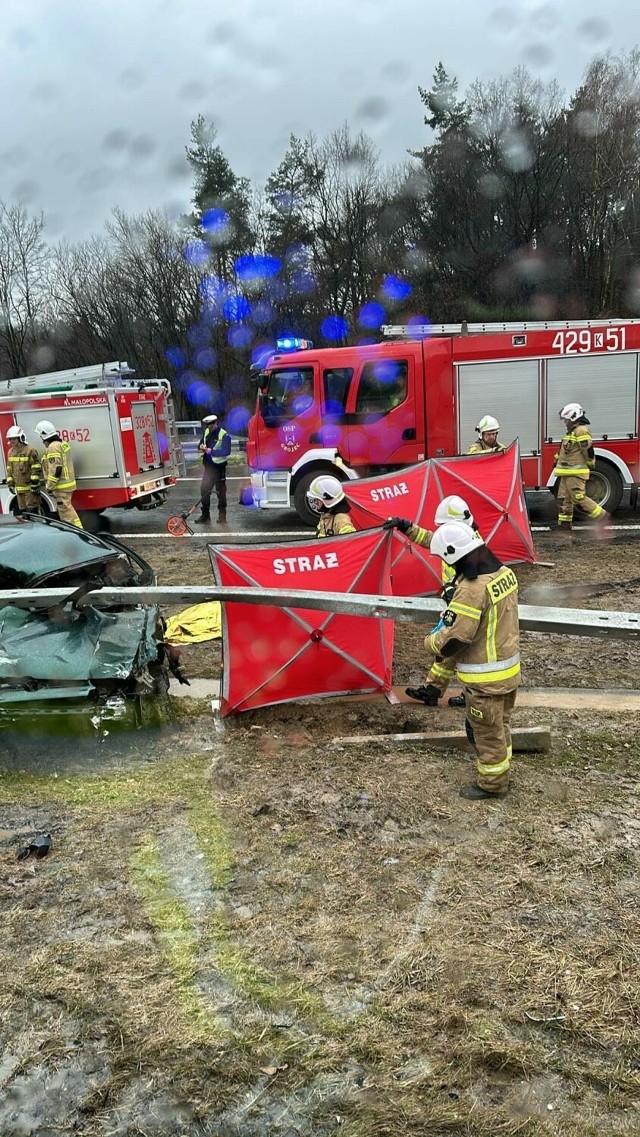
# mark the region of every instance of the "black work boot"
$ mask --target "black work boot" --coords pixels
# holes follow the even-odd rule
[[[461,788],[459,792],[460,797],[470,800],[503,799],[506,795],[506,791],[496,793],[485,790],[476,783],[473,783]]]
[[[201,516],[195,519],[194,524],[205,524],[210,522],[210,515],[201,514]]]
[[[223,525],[227,523],[227,519],[226,510],[220,509],[218,513],[217,523]]]
[[[415,688],[406,688],[405,692],[409,697],[422,702],[427,706],[432,707],[437,706],[440,698],[440,692],[436,686],[432,684]]]
[[[464,693],[459,695],[450,697],[448,700],[448,706],[456,708],[464,708],[466,704]]]

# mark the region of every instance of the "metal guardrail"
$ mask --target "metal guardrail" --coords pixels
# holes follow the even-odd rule
[[[81,606],[92,604],[100,608],[141,604],[191,604],[216,600],[226,603],[241,603],[326,611],[342,614],[379,618],[385,617],[400,621],[432,624],[442,611],[442,600],[435,598],[390,597],[362,594],[348,594],[325,592],[307,592],[302,590],[196,585],[119,588],[107,587],[86,593],[77,603]],[[618,639],[640,639],[640,613],[519,605],[521,631]],[[69,589],[28,589],[0,590],[0,607],[12,605],[35,611],[63,606],[69,601]]]
[[[176,427],[178,434],[178,439],[182,449],[185,459],[190,459],[198,456],[197,446],[202,430],[202,423],[198,420],[182,421],[176,423]],[[243,453],[246,447],[246,439],[231,436],[231,453]]]

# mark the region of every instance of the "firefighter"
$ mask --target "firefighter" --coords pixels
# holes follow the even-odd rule
[[[316,537],[322,538],[353,533],[356,529],[349,515],[350,507],[339,479],[329,475],[319,475],[311,483],[306,495],[309,507],[315,512],[320,514],[316,531]]]
[[[231,437],[218,422],[218,415],[210,414],[202,419],[203,431],[198,448],[202,455],[203,473],[201,483],[201,514],[195,521],[196,525],[210,522],[210,501],[212,492],[215,488],[218,501],[218,523],[222,524],[226,523],[227,494],[226,477],[226,466],[231,450]]]
[[[570,531],[572,527],[574,509],[577,508],[590,518],[603,524],[610,516],[602,507],[586,495],[586,486],[591,471],[595,466],[595,455],[588,421],[583,408],[579,403],[568,403],[559,412],[566,431],[561,443],[560,450],[556,453],[554,473],[558,480],[558,490],[557,499],[559,508],[558,527],[560,531]]]
[[[435,661],[426,678],[425,684],[415,688],[409,687],[405,689],[406,694],[430,707],[438,706],[439,698],[443,697],[455,672],[455,665],[446,661]],[[454,519],[467,525],[477,534],[473,516],[466,502],[457,495],[449,495],[440,502],[435,513],[435,525],[439,526]],[[383,525],[384,529],[397,528],[418,545],[429,548],[433,535],[433,531],[425,529],[402,518],[389,518]],[[441,595],[447,604],[453,594],[456,570],[443,561],[441,570],[442,590]],[[465,698],[462,694],[448,698],[448,705],[452,707],[465,707]]]
[[[475,429],[478,435],[477,441],[471,444],[468,450],[469,455],[488,453],[503,453],[506,449],[497,439],[500,425],[497,419],[490,415],[485,415],[480,420]]]
[[[467,712],[465,725],[467,735],[477,754],[477,782],[463,787],[459,795],[472,800],[503,796],[509,788],[511,749],[510,720],[521,680],[520,670],[517,578],[512,569],[502,565],[470,527],[459,522],[449,522],[436,530],[430,546],[431,552],[456,570],[455,591],[439,623],[424,642],[433,659],[455,663],[458,675],[464,686]]]
[[[84,528],[72,503],[72,495],[76,488],[74,468],[69,443],[62,440],[57,428],[49,420],[42,420],[36,424],[35,431],[46,447],[42,456],[42,470],[45,481],[45,487],[54,499],[60,520],[80,528]]]
[[[41,466],[39,455],[35,448],[28,445],[24,430],[15,424],[7,430],[6,439],[8,445],[7,454],[7,485],[11,492],[15,493],[19,512],[41,513],[40,488]]]

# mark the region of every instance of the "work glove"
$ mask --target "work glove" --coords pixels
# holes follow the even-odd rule
[[[409,520],[397,517],[390,517],[383,523],[382,528],[387,531],[389,531],[395,528],[406,534],[413,523]]]
[[[554,462],[556,462],[559,460],[560,456],[560,452],[556,452],[554,455]]]

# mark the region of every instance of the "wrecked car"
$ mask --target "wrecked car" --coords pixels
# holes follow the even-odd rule
[[[5,601],[0,608],[0,703],[114,694],[166,694],[169,684],[168,668],[177,666],[163,643],[164,624],[157,605],[136,604],[102,610],[90,604],[78,606],[82,593],[99,586],[148,586],[156,584],[155,574],[147,562],[110,535],[96,535],[47,517],[0,517],[0,589],[68,588],[68,599],[46,608],[30,610]]]

